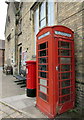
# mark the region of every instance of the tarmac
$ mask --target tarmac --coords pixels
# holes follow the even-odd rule
[[[10,119],[11,120],[11,118],[36,118],[48,119],[48,117],[42,113],[42,112],[37,109],[36,104],[36,99],[34,96],[33,98],[29,97],[26,96],[26,88],[20,88],[20,85],[17,85],[14,81],[17,79],[15,78],[11,75],[7,75],[3,74],[1,68],[0,70],[0,118],[10,118]],[[74,118],[76,120],[83,120],[83,117],[77,113],[75,112],[67,112],[65,113],[64,113],[60,115],[59,115],[55,118],[58,120],[58,117],[61,120],[63,119],[61,118],[66,118],[71,120],[71,118]]]

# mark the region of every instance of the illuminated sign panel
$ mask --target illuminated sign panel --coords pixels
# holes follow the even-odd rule
[[[63,32],[57,31],[55,31],[55,34],[64,36],[71,37],[71,34]]]
[[[40,39],[44,37],[49,35],[50,33],[51,32],[47,32],[42,35],[37,38]]]

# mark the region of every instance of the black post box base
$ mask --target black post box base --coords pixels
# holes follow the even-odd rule
[[[27,96],[30,97],[36,97],[36,89],[27,89],[26,92]]]

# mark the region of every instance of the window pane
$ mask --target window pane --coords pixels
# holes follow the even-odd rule
[[[41,79],[40,80],[40,84],[43,85],[47,86],[47,80]]]
[[[45,18],[41,21],[40,22],[40,28],[42,28],[46,26],[46,18]]]
[[[44,17],[45,19],[46,13],[46,2],[43,2],[40,7],[40,19],[41,21]]]
[[[39,70],[47,71],[47,65],[39,65]]]
[[[62,79],[70,79],[70,73],[62,73],[61,75]]]
[[[65,88],[67,89],[62,89],[62,95],[69,94],[70,94],[70,88]]]
[[[71,58],[60,58],[61,62],[61,64],[70,64],[71,62]]]
[[[71,48],[71,43],[62,41],[59,41],[59,48]]]
[[[47,48],[46,43],[43,43],[39,45],[39,49],[41,49],[39,50]]]
[[[39,58],[39,63],[47,63],[48,62],[46,57],[44,58]]]
[[[44,94],[40,92],[39,94],[39,98],[40,97],[45,100],[47,101],[47,96]]]
[[[46,94],[47,94],[47,88],[42,86],[40,86],[40,91]]]
[[[70,65],[62,65],[61,67],[61,71],[70,71],[71,70]]]
[[[69,50],[59,50],[59,55],[62,56],[70,56],[71,54],[70,55],[71,51]]]
[[[41,51],[38,53],[40,53],[39,56],[46,56],[47,54],[46,55],[46,50]]]
[[[54,2],[52,1],[51,3],[51,0],[48,0],[48,26],[54,25]]]
[[[62,81],[62,87],[65,87],[70,86],[70,80],[65,80],[67,81]]]
[[[60,103],[62,103],[66,102],[70,100],[70,95],[60,98],[60,100],[61,98]]]
[[[39,75],[40,73],[40,77],[47,78],[47,73],[45,72],[40,72]]]
[[[35,53],[34,54],[36,55],[36,34],[38,33],[39,29],[39,10],[38,7],[34,13],[34,30],[35,28],[34,35],[34,51]]]

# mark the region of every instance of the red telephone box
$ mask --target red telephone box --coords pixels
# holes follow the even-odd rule
[[[74,38],[73,34],[74,34],[72,30],[64,26],[58,25],[56,26],[46,27],[40,30],[40,31],[37,35],[37,97],[36,104],[39,109],[49,117],[52,118],[56,116],[58,114],[60,114],[74,107],[75,99],[75,82],[74,57]]]

